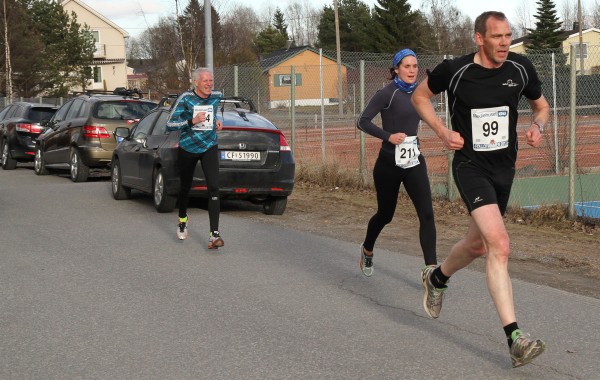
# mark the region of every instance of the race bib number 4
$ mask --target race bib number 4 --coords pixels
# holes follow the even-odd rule
[[[204,112],[206,119],[205,121],[194,125],[192,129],[196,130],[205,131],[213,129],[214,121],[214,111],[213,106],[208,105],[208,106],[199,105],[195,105],[193,114],[195,118],[199,113]]]
[[[396,165],[404,169],[410,168],[415,166],[419,164],[419,160],[420,150],[419,152],[417,137],[415,136],[407,136],[404,141],[400,145],[396,145],[395,154],[395,159]]]
[[[473,147],[474,151],[490,151],[507,148],[509,144],[509,106],[498,107],[482,109],[472,109],[471,112]]]

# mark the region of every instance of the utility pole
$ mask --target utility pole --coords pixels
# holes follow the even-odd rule
[[[584,75],[584,67],[583,48],[582,27],[582,15],[581,4],[581,0],[578,0],[578,25],[579,31],[578,29],[579,37],[579,44],[580,66],[580,75]]]
[[[204,0],[204,8],[205,30],[205,63],[206,67],[210,69],[214,75],[213,54],[213,49],[212,28],[211,5],[210,0]]]
[[[343,87],[342,80],[341,63],[340,40],[339,25],[338,4],[338,0],[333,0],[334,4],[335,27],[336,39],[337,64],[338,80],[338,97],[339,115],[342,116],[343,114]]]
[[[12,103],[12,99],[13,95],[12,90],[12,71],[10,55],[10,46],[8,34],[7,11],[6,0],[3,0],[4,24],[4,30],[5,52],[5,63],[6,85],[6,97],[8,101],[8,104]]]

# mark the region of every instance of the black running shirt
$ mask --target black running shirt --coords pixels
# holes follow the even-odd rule
[[[489,69],[474,63],[474,53],[442,62],[428,75],[428,86],[433,93],[438,94],[443,91],[448,91],[448,98],[452,128],[461,134],[464,140],[464,147],[455,153],[455,159],[469,160],[484,169],[494,172],[498,169],[514,168],[517,156],[518,147],[516,126],[518,115],[517,110],[519,101],[522,95],[531,100],[537,100],[542,96],[541,83],[531,62],[524,56],[510,52],[505,62],[499,68]]]
[[[390,157],[394,158],[396,146],[388,141],[390,135],[401,132],[409,136],[417,136],[420,117],[411,102],[412,93],[406,93],[397,88],[393,81],[375,93],[359,117],[357,127],[364,132],[382,140],[381,152]],[[372,120],[377,114],[381,114],[381,128],[374,124]]]

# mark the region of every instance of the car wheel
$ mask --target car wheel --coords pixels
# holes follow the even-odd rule
[[[163,174],[161,169],[157,169],[154,180],[153,193],[154,204],[158,212],[171,212],[175,207],[177,198],[167,194],[166,189],[164,178]]]
[[[111,176],[112,186],[111,186],[113,198],[116,200],[122,200],[130,198],[131,189],[122,185],[122,181],[121,170],[119,160],[115,160],[111,166]]]
[[[270,215],[282,215],[286,209],[287,201],[287,196],[283,197],[269,197],[263,204],[263,209],[265,214]]]
[[[1,153],[2,157],[1,161],[2,167],[5,170],[12,170],[16,168],[17,163],[18,162],[10,157],[10,152],[8,142],[5,140],[3,140],[1,146]]]
[[[72,148],[70,156],[70,177],[73,182],[85,182],[89,175],[89,167],[84,164],[81,159],[80,155],[77,150],[78,149]]]
[[[45,163],[42,150],[41,151],[41,147],[36,147],[34,162],[34,172],[38,175],[46,175],[49,173],[45,166]]]

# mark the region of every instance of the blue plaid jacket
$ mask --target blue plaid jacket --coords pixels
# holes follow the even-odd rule
[[[180,145],[181,148],[191,153],[202,153],[217,144],[217,135],[214,123],[211,131],[200,131],[192,129],[193,110],[195,105],[212,105],[214,109],[214,115],[216,116],[219,103],[223,93],[216,91],[212,91],[211,95],[207,98],[203,98],[197,95],[192,89],[179,96],[176,106],[173,109],[167,123],[167,130],[172,131],[181,130]]]

